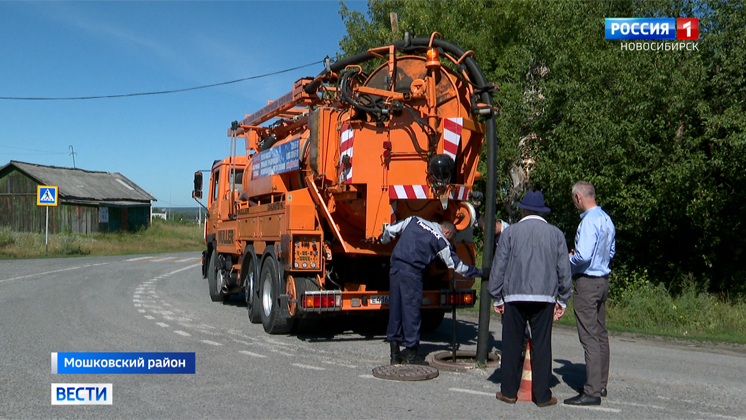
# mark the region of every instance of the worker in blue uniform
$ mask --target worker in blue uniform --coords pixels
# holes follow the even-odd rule
[[[389,319],[387,335],[391,350],[391,364],[428,364],[419,353],[419,343],[421,323],[421,314],[420,309],[423,297],[423,273],[427,266],[436,258],[440,258],[448,268],[465,277],[482,277],[482,270],[463,263],[458,257],[451,243],[456,233],[456,228],[451,222],[445,221],[438,223],[431,222],[416,216],[412,216],[386,227],[379,239],[384,244],[399,236],[398,241],[392,253],[390,266]],[[399,351],[402,344],[406,349]]]

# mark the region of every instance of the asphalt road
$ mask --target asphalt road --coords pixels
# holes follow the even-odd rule
[[[1,261],[0,271],[0,418],[425,418],[432,419],[517,418],[611,418],[731,419],[746,418],[746,352],[743,346],[700,346],[621,335],[611,338],[612,362],[608,396],[600,407],[583,408],[560,405],[543,409],[526,402],[510,405],[497,401],[493,395],[499,390],[500,369],[475,369],[459,372],[442,371],[436,379],[417,382],[400,382],[374,379],[371,370],[388,362],[388,347],[379,331],[366,325],[368,320],[333,319],[293,335],[271,336],[248,321],[245,305],[237,298],[225,304],[210,302],[206,280],[200,278],[197,253],[182,254]],[[196,352],[196,375],[52,375],[50,367],[51,352]],[[584,380],[583,352],[574,329],[556,327],[553,340],[554,394],[561,400],[575,395]],[[113,383],[113,404],[108,406],[51,406],[50,392],[51,383]],[[477,314],[460,312],[457,327],[462,350],[476,349]],[[432,353],[449,350],[452,322],[448,317],[437,332],[423,334],[423,350]],[[500,349],[500,325],[496,317],[491,324],[494,349]]]

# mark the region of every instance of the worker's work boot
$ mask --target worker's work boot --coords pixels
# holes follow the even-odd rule
[[[425,365],[429,365],[424,359],[423,357],[418,354],[419,346],[415,346],[413,347],[409,347],[401,352],[401,356],[403,360],[403,364]]]
[[[391,341],[390,344],[390,365],[402,364],[403,360],[400,350],[400,346],[399,342]]]

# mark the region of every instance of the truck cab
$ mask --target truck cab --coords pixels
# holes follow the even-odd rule
[[[202,256],[203,268],[203,277],[207,277],[210,284],[210,293],[213,300],[226,300],[231,291],[230,282],[230,273],[233,263],[229,258],[222,257],[218,254],[230,255],[237,252],[238,244],[236,213],[236,204],[242,191],[242,183],[243,174],[248,162],[248,157],[239,155],[215,161],[210,172],[209,186],[207,197],[207,214],[204,237],[206,246]],[[195,173],[193,197],[197,199],[202,198],[202,172]]]

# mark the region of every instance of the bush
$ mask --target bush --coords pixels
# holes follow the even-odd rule
[[[10,227],[0,227],[0,247],[10,246],[15,244],[15,235],[13,231],[12,231]]]

